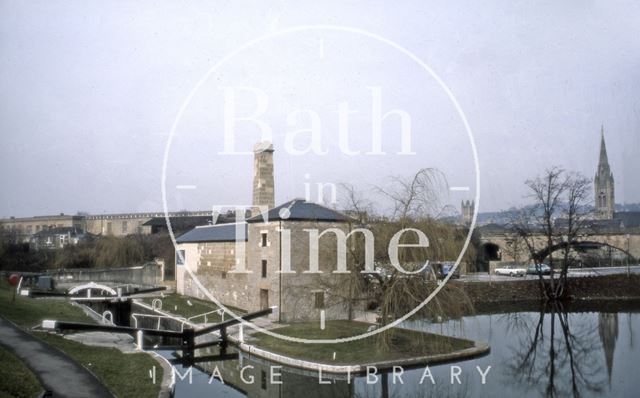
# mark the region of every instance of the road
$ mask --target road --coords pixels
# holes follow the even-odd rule
[[[34,372],[45,389],[52,392],[54,397],[76,397],[83,398],[87,397],[106,398],[113,398],[112,394],[92,373],[60,351],[25,332],[4,318],[0,317],[0,344],[12,352],[30,369]]]
[[[624,266],[622,267],[606,267],[570,269],[568,273],[568,277],[582,277],[603,275],[626,274],[628,268]],[[490,275],[487,273],[471,273],[461,277],[459,281],[500,281],[523,280],[537,279],[538,275],[527,275],[523,277],[514,277],[499,275]],[[633,274],[640,274],[640,264],[634,264],[629,267],[629,272]]]

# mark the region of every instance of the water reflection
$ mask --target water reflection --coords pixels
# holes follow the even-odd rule
[[[570,323],[569,313],[563,309],[562,303],[552,303],[542,308],[537,318],[523,317],[518,314],[505,314],[506,326],[520,336],[517,343],[512,349],[512,354],[507,362],[506,374],[510,379],[522,384],[527,389],[532,388],[537,390],[540,396],[552,397],[563,396],[581,397],[585,393],[600,393],[607,382],[607,375],[602,369],[604,361],[599,345],[603,346],[610,375],[617,336],[617,314],[599,314],[597,324],[572,318]]]
[[[605,357],[608,376],[608,383],[611,384],[612,369],[616,343],[618,336],[618,313],[600,313],[598,316],[598,330]]]
[[[271,366],[279,365],[243,354],[239,360],[202,364],[202,372],[194,371],[192,384],[184,380],[179,382],[176,389],[176,397],[214,396],[285,397],[320,398],[325,397],[449,397],[517,396],[522,397],[564,397],[635,396],[640,389],[640,378],[636,376],[640,352],[633,344],[640,326],[640,316],[635,309],[628,313],[619,313],[611,309],[599,312],[569,312],[560,305],[549,305],[536,312],[517,312],[506,314],[477,315],[442,323],[415,321],[406,323],[405,327],[486,341],[491,345],[491,352],[487,357],[429,367],[436,384],[427,381],[420,383],[425,368],[404,369],[402,384],[396,382],[391,374],[379,374],[374,383],[369,384],[363,375],[353,377],[322,375],[329,384],[319,384],[318,373],[283,367],[275,369],[282,384],[271,384]],[[452,365],[462,367],[460,382],[450,383],[450,370]],[[476,367],[492,367],[485,385],[481,384]],[[211,378],[211,373],[217,365],[225,384]],[[244,374],[245,381],[241,376],[242,367],[248,367]]]

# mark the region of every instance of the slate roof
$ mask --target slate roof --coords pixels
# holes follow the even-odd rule
[[[625,228],[635,228],[640,227],[640,212],[635,212],[629,211],[627,212],[616,212],[614,215],[614,219],[621,220]]]
[[[337,222],[350,222],[355,220],[346,215],[321,205],[312,202],[308,202],[303,199],[295,199],[271,209],[267,212],[268,220],[271,221],[285,220],[290,221],[314,221]],[[258,215],[248,219],[247,223],[258,222],[264,222],[263,215]]]
[[[215,242],[236,242],[236,231],[237,223],[228,223],[226,224],[220,224],[208,226],[198,226],[175,239],[177,243]],[[247,223],[242,223],[243,228],[240,229],[241,236],[241,240],[246,241],[247,239]]]
[[[57,235],[63,235],[70,234],[73,236],[83,234],[83,232],[75,227],[57,227],[53,228],[42,230],[32,235],[35,237],[43,237]]]

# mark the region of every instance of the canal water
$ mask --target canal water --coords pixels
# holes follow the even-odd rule
[[[606,305],[597,311],[566,312],[559,308],[547,308],[539,312],[533,311],[477,315],[442,323],[434,323],[422,320],[407,322],[404,327],[485,341],[491,345],[491,353],[479,358],[432,366],[426,372],[425,367],[405,368],[401,378],[394,379],[392,374],[377,374],[368,379],[361,375],[348,380],[344,377],[329,381],[329,375],[323,375],[323,381],[331,384],[320,384],[317,372],[309,372],[285,368],[270,368],[278,364],[244,356],[241,360],[202,364],[202,369],[193,371],[191,381],[188,376],[176,383],[176,397],[404,397],[640,397],[640,306],[622,310]],[[283,384],[270,384],[271,371],[282,374],[276,377]],[[216,365],[225,384],[210,375]],[[485,373],[490,365],[484,385],[479,370]],[[240,377],[240,370],[244,367],[244,382]],[[461,373],[452,379],[452,374]],[[186,370],[177,368],[180,373]]]

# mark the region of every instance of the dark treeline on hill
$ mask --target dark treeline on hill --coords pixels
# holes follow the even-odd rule
[[[4,239],[0,244],[0,270],[10,270],[30,272],[36,272],[49,269],[72,268],[104,268],[125,267],[137,265],[159,258],[165,260],[166,270],[172,270],[174,262],[174,248],[167,233],[160,233],[151,235],[132,235],[125,237],[106,236],[102,237],[87,237],[75,245],[68,245],[61,249],[51,250],[35,250],[27,243],[12,243]]]

